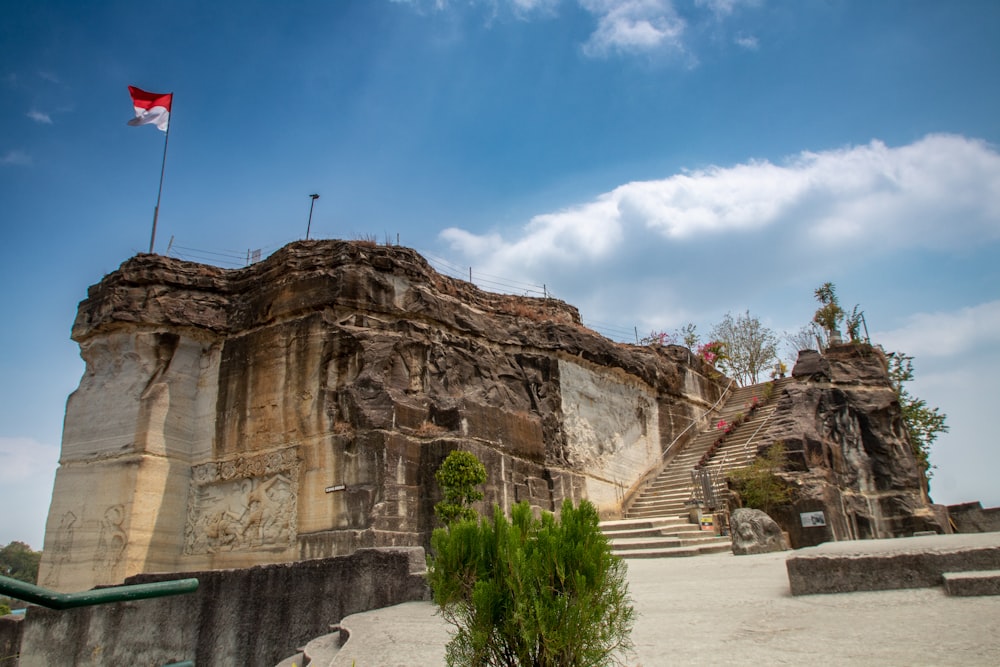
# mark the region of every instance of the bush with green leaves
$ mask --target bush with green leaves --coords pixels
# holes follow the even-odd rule
[[[788,483],[776,474],[783,469],[787,458],[784,443],[778,440],[748,466],[732,470],[728,476],[731,482],[731,487],[738,493],[742,506],[760,510],[769,514],[774,507],[792,502],[793,490]]]
[[[635,616],[627,588],[625,563],[613,554],[598,524],[598,514],[593,505],[584,499],[577,508],[567,499],[558,518],[545,511],[536,519],[526,501],[513,506],[510,520],[495,505],[492,520],[460,521],[434,532],[428,575],[434,598],[446,620],[458,628],[445,652],[450,666],[464,665],[562,667],[619,665],[632,647],[630,636]]]
[[[472,520],[478,517],[478,513],[470,505],[484,498],[483,493],[476,488],[487,480],[486,469],[476,456],[470,452],[459,450],[452,450],[435,473],[435,477],[442,490],[443,498],[434,508],[436,516],[446,525],[458,520]]]
[[[913,357],[898,351],[888,356],[888,374],[901,406],[903,421],[909,435],[913,452],[922,471],[928,480],[932,477],[932,467],[929,460],[931,446],[940,434],[948,432],[949,428],[946,422],[947,416],[936,407],[932,408],[928,406],[925,400],[914,397],[903,386],[914,379]]]

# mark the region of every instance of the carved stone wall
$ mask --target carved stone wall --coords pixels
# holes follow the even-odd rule
[[[606,517],[619,513],[622,493],[659,461],[665,446],[722,393],[715,374],[684,348],[617,345],[582,326],[577,309],[557,300],[495,295],[438,274],[413,250],[339,241],[303,241],[285,247],[264,261],[240,270],[226,270],[153,255],[137,255],[87,291],[72,330],[87,366],[79,387],[68,400],[61,461],[48,521],[41,570],[43,584],[67,591],[115,582],[138,572],[216,569],[339,555],[367,546],[424,545],[434,525],[433,506],[440,494],[432,474],[452,448],[471,450],[485,462],[489,473],[484,507],[526,500],[539,509],[557,510],[563,498],[591,498]]]

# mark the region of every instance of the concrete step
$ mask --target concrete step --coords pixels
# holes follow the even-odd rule
[[[662,549],[677,548],[683,546],[681,538],[676,537],[658,537],[654,538],[617,538],[611,541],[610,544],[612,551],[622,551],[646,549]]]
[[[687,496],[662,497],[654,496],[641,498],[630,506],[634,509],[648,509],[654,507],[672,506],[683,507]]]
[[[979,570],[977,571],[955,572],[947,572],[942,574],[945,591],[949,596],[975,596],[1000,595],[1000,570]]]
[[[335,656],[342,646],[342,638],[339,626],[331,626],[332,633],[312,639],[307,643],[303,650],[306,665],[327,666],[332,662]]]
[[[613,550],[613,554],[625,559],[644,558],[688,557],[714,553],[726,552],[731,550],[731,541],[727,538],[717,538],[716,542],[709,544],[663,549],[633,549]]]
[[[681,523],[687,523],[686,519],[682,522],[678,518],[667,517],[635,519],[624,519],[603,521],[599,523],[600,529],[606,534],[622,531],[649,529],[667,529],[675,527]]]
[[[675,504],[666,503],[662,504],[656,504],[633,507],[628,510],[629,518],[647,518],[653,516],[661,516],[667,518],[677,518],[682,517],[686,519],[688,514],[687,509],[681,504]]]
[[[678,529],[666,529],[664,530],[652,528],[647,529],[625,530],[610,532],[605,532],[605,536],[608,538],[609,542],[616,542],[622,539],[640,538],[653,539],[658,539],[670,536],[675,536],[681,531]]]

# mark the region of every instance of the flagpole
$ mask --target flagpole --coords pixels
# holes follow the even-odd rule
[[[154,251],[154,247],[156,234],[158,215],[158,211],[160,204],[165,167],[165,163],[169,138],[170,123],[169,121],[166,132],[159,184],[157,200],[154,210],[154,214],[151,237],[149,252],[151,255]],[[173,93],[170,93],[171,97],[171,108],[172,106],[172,97]],[[171,117],[172,115],[172,107],[171,109]]]

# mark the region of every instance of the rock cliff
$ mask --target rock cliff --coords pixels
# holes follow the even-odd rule
[[[490,471],[484,504],[524,501],[554,511],[565,497],[591,499],[604,514],[614,517],[627,490],[660,461],[665,448],[722,395],[721,378],[684,348],[615,344],[581,325],[577,310],[561,301],[485,293],[469,283],[439,275],[413,250],[361,242],[303,241],[288,245],[261,263],[231,271],[145,253],[132,258],[89,290],[71,331],[87,367],[67,406],[61,458],[48,520],[39,583],[62,590],[77,590],[146,572],[226,568],[346,554],[362,546],[423,545],[434,525],[432,506],[440,495],[432,474],[450,450],[463,447],[477,454]]]
[[[796,548],[826,541],[908,536],[920,531],[950,532],[944,508],[930,504],[925,479],[914,456],[903,421],[900,404],[888,378],[886,358],[879,349],[866,344],[834,345],[822,354],[810,350],[802,351],[791,374],[799,381],[786,384],[778,399],[776,411],[763,440],[767,442],[784,441],[788,459],[788,469],[782,476],[796,489],[794,504],[774,513]],[[821,519],[812,512],[824,512]]]

